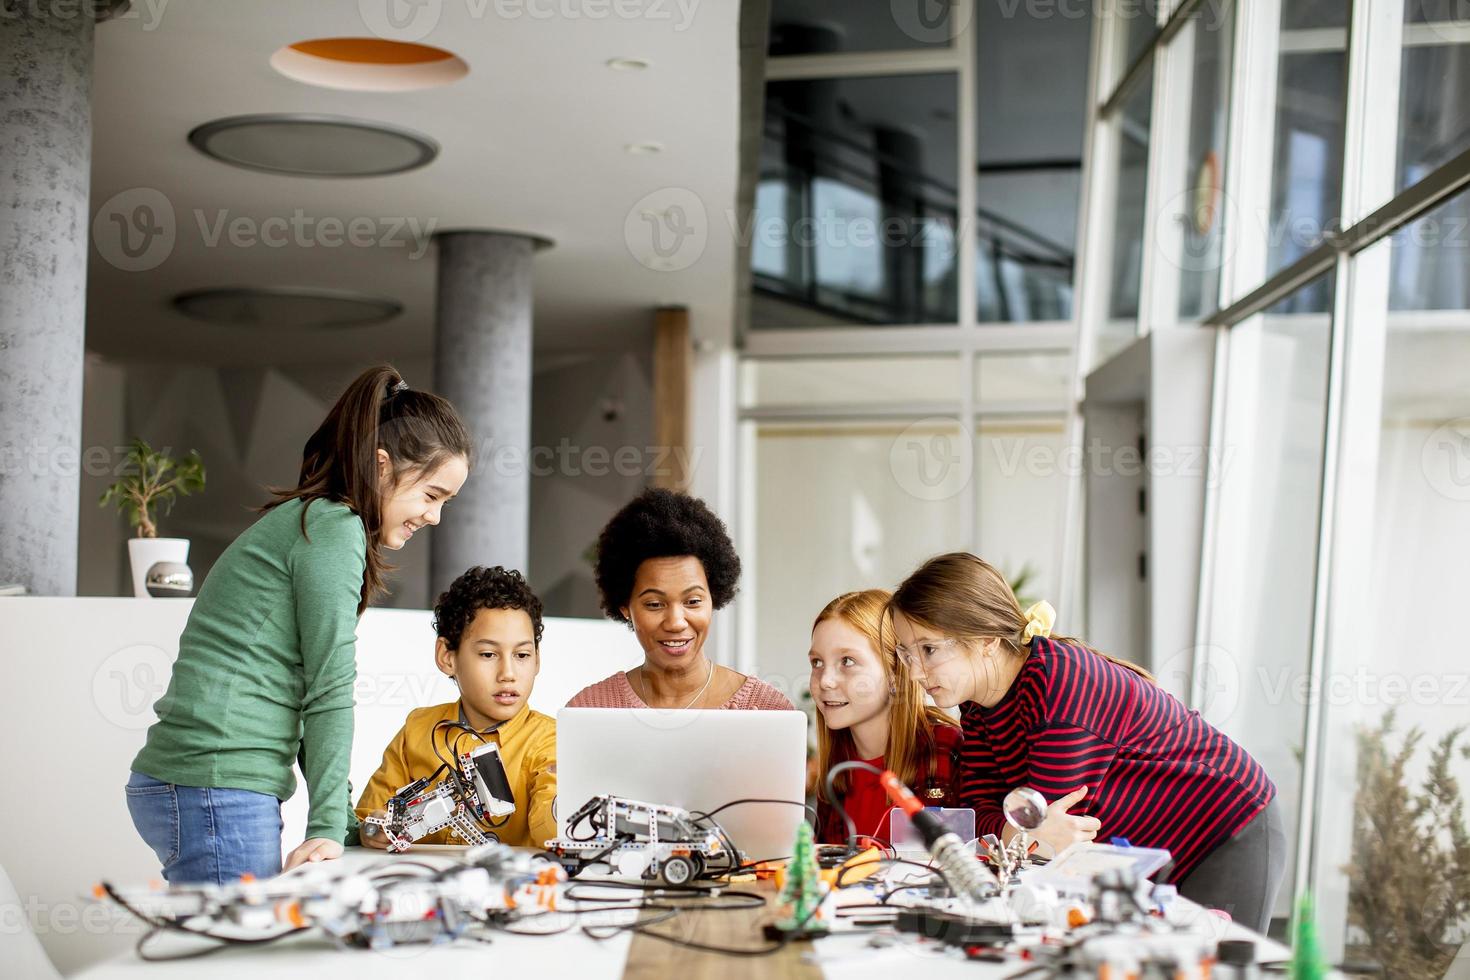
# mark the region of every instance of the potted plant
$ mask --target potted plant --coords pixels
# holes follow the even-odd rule
[[[135,597],[149,597],[145,582],[148,570],[159,562],[186,564],[190,541],[180,538],[161,538],[157,536],[156,509],[162,506],[164,514],[169,512],[177,495],[188,495],[203,489],[205,484],[205,469],[199,454],[192,450],[181,460],[175,460],[166,452],[155,452],[145,440],[135,439],[128,450],[120,479],[107,488],[98,504],[104,507],[110,503],[126,514],[137,534],[128,542]]]

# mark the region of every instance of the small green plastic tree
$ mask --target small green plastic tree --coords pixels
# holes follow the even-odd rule
[[[791,860],[788,864],[786,878],[780,897],[781,903],[791,903],[790,916],[778,924],[783,930],[820,931],[825,925],[816,921],[816,909],[822,898],[822,888],[813,840],[813,831],[810,823],[803,821],[799,824]]]
[[[183,460],[176,461],[165,452],[155,452],[145,440],[135,439],[129,448],[121,478],[106,489],[99,500],[99,507],[115,504],[119,511],[126,513],[139,538],[157,537],[156,511],[161,505],[165,514],[170,510],[176,497],[201,491],[205,485],[205,472],[202,458],[192,449]]]
[[[1294,939],[1289,975],[1294,980],[1327,980],[1331,967],[1324,959],[1315,919],[1314,905],[1310,895],[1304,895],[1298,904],[1294,932]]]

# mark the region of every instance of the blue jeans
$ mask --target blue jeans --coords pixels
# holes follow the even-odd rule
[[[166,783],[133,771],[125,790],[128,807],[136,829],[160,861],[164,878],[171,883],[230,883],[249,873],[261,879],[280,874],[282,821],[279,800],[273,796],[241,789],[190,787]]]

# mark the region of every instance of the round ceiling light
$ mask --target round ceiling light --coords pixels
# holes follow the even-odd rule
[[[640,71],[650,67],[650,62],[645,59],[633,57],[618,57],[607,60],[606,67],[616,71]]]
[[[664,144],[654,141],[646,141],[627,144],[624,151],[634,155],[650,155],[659,153],[664,150]]]
[[[189,142],[206,155],[240,167],[280,174],[321,177],[350,177],[394,174],[422,167],[432,161],[440,151],[437,143],[428,137],[405,128],[346,117],[296,113],[272,113],[230,117],[203,124],[188,134]]]
[[[358,326],[386,321],[402,312],[402,304],[395,300],[347,291],[296,287],[225,287],[198,290],[182,293],[174,297],[172,304],[176,310],[191,318],[218,325],[294,330]]]
[[[337,37],[301,41],[282,47],[270,59],[271,66],[285,76],[307,84],[343,90],[389,92],[420,90],[449,84],[469,74],[468,64],[449,51],[432,46],[374,38]]]

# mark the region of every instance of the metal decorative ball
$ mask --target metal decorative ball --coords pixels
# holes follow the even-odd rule
[[[150,596],[186,598],[193,594],[194,586],[194,577],[189,565],[179,562],[161,561],[150,566],[146,574],[145,586]]]

